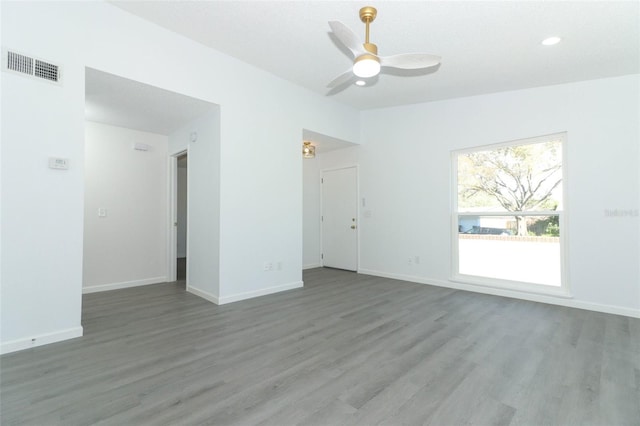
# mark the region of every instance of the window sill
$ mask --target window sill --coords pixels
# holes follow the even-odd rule
[[[573,297],[566,286],[554,286],[521,282],[466,275],[459,275],[457,274],[450,277],[451,282],[463,284],[478,287],[509,291],[517,293],[522,293],[556,297],[559,298],[571,299]]]

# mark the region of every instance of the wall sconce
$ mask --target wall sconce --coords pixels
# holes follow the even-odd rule
[[[311,144],[312,143],[308,141],[304,141],[302,150],[303,158],[307,159],[314,158],[315,156],[315,146]]]

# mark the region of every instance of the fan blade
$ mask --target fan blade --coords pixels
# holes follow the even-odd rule
[[[338,21],[329,21],[329,26],[331,27],[332,31],[342,44],[350,50],[353,54],[355,58],[362,55],[362,54],[367,53],[362,43],[355,33],[342,23]]]
[[[333,80],[326,86],[329,88],[334,88],[342,85],[350,81],[351,80],[355,80],[356,76],[353,74],[352,69],[349,69],[342,74],[337,77]]]
[[[412,54],[402,54],[385,57],[380,57],[380,63],[382,67],[390,67],[402,69],[418,69],[432,67],[437,65],[440,63],[441,57],[428,54],[410,53]]]

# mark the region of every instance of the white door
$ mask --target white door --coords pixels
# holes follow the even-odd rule
[[[322,178],[322,258],[323,266],[355,271],[357,270],[357,173],[356,166],[343,169],[324,171]]]

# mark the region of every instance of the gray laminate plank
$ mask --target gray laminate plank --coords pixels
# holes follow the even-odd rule
[[[390,424],[458,424],[547,425],[566,424],[640,425],[640,319],[617,316],[423,285],[329,269],[305,270],[303,288],[218,307],[185,291],[180,282],[83,295],[84,337],[0,357],[0,422],[4,425],[105,425],[226,424],[249,425],[336,424],[357,425]]]

